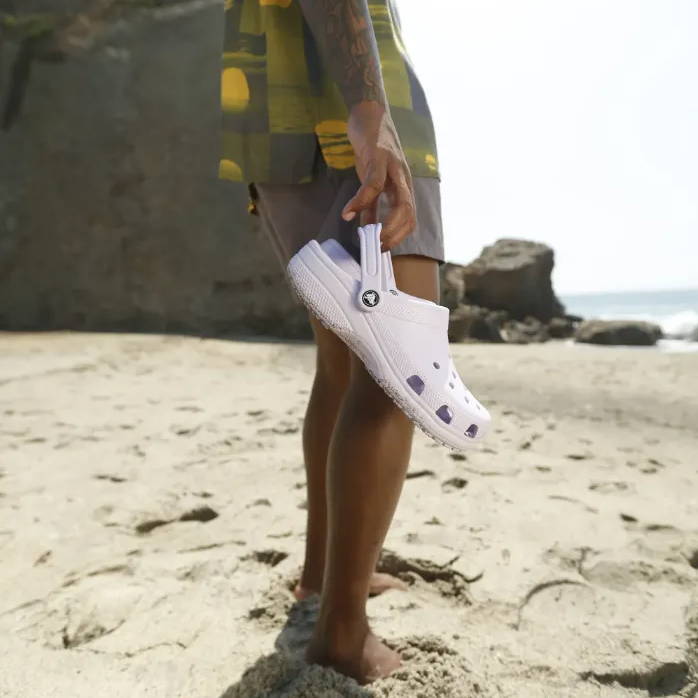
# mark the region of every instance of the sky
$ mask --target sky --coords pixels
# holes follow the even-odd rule
[[[698,2],[693,0],[452,0],[397,0],[406,47],[426,92],[435,123],[441,174],[446,253],[448,260],[465,263],[477,257],[483,247],[504,236],[546,242],[555,250],[554,289],[560,294],[638,290],[698,288]]]

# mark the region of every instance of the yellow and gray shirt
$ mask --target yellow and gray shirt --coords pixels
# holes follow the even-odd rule
[[[342,170],[354,167],[354,154],[347,136],[347,111],[340,92],[322,62],[318,48],[296,0],[225,0],[225,24],[221,79],[222,137],[219,177],[242,182],[302,183],[312,179],[313,165],[318,145],[329,169]],[[412,173],[416,177],[439,177],[434,128],[423,90],[410,63],[401,38],[399,20],[393,0],[380,0],[368,3],[378,45],[385,88],[393,119]]]

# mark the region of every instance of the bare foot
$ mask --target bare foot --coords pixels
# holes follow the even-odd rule
[[[300,601],[318,593],[318,592],[313,589],[306,587],[297,584],[293,590],[293,593],[296,599]]]
[[[389,675],[401,666],[401,656],[382,642],[371,631],[367,630],[362,642],[359,642],[357,651],[337,650],[330,649],[319,637],[314,636],[306,651],[305,658],[307,662],[330,667],[339,672],[356,680],[359,684],[364,685]]]
[[[396,577],[386,573],[374,572],[371,577],[369,584],[369,596],[373,596],[378,595],[388,590],[393,589],[405,591],[409,588],[407,583]]]
[[[369,584],[369,596],[376,596],[388,590],[393,589],[404,591],[408,589],[408,585],[398,578],[386,573],[374,572],[371,577]],[[299,582],[296,586],[293,591],[295,598],[300,601],[314,594],[318,594],[322,591],[303,586]]]

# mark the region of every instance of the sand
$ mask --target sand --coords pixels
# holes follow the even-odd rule
[[[665,354],[656,350],[570,346],[560,341],[528,346],[465,344],[452,347],[457,365],[473,392],[490,407],[497,426],[485,444],[461,457],[417,433],[409,475],[386,545],[381,567],[402,576],[410,586],[368,600],[373,630],[404,654],[404,669],[366,688],[327,669],[306,666],[300,658],[317,609],[316,598],[295,604],[291,591],[302,562],[305,496],[300,429],[313,371],[314,349],[310,344],[220,340],[181,336],[68,333],[0,333],[0,696],[95,698],[212,698],[336,696],[457,696],[575,697],[697,695],[698,662],[698,354]]]

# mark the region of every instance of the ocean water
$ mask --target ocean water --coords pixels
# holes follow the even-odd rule
[[[658,341],[658,348],[663,351],[698,351],[698,342],[686,340],[698,327],[698,289],[599,293],[571,295],[558,295],[568,313],[579,315],[585,318],[643,320],[655,323],[661,326],[666,338]]]

